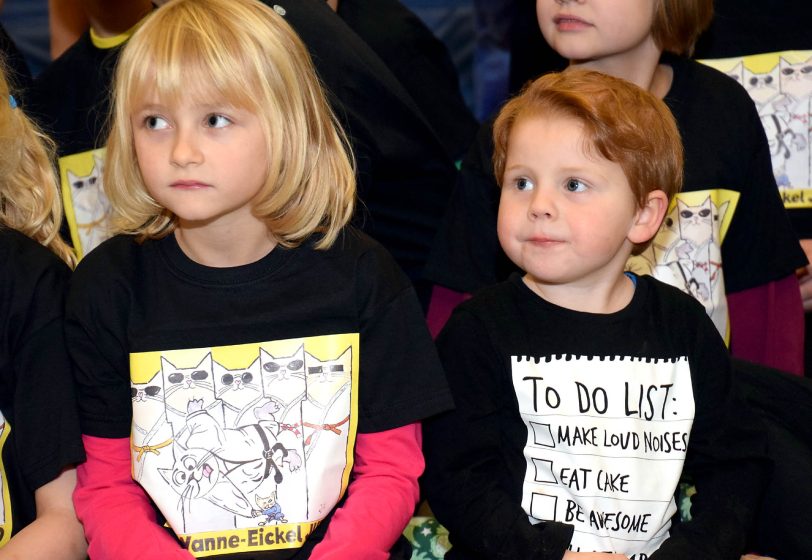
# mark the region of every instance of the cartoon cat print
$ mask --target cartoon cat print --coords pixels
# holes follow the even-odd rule
[[[70,186],[71,200],[82,250],[82,254],[86,254],[109,237],[108,220],[111,209],[110,204],[104,192],[102,183],[104,162],[99,156],[94,155],[94,166],[88,175],[81,176],[68,169],[66,170],[67,180]]]

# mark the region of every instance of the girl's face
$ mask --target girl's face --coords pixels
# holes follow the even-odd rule
[[[177,103],[168,104],[157,98],[144,100],[131,114],[134,143],[139,168],[149,194],[162,206],[173,212],[179,219],[178,228],[192,227],[225,226],[231,232],[245,231],[246,227],[256,227],[258,220],[252,213],[253,201],[265,184],[268,176],[268,146],[259,118],[250,111],[233,107],[224,102],[202,103],[187,97]]]
[[[655,10],[655,0],[537,0],[536,9],[540,29],[549,45],[562,56],[573,62],[603,62],[608,59],[633,55],[641,49],[655,47],[651,32]]]

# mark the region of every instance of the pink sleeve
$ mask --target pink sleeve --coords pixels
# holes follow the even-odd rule
[[[760,286],[728,295],[731,341],[730,346],[732,354],[736,357],[799,375],[803,375],[804,363],[804,314],[798,281],[794,274],[785,278]]]
[[[173,537],[157,523],[155,511],[145,492],[131,477],[130,438],[102,438],[82,435],[88,461],[77,467],[77,483],[73,498],[77,516],[83,524],[89,545],[88,554],[94,560],[193,559],[192,555],[181,547]]]
[[[465,300],[470,299],[471,295],[449,289],[438,285],[433,287],[426,318],[429,330],[433,338],[435,339],[449,318],[454,308]]]
[[[324,540],[315,547],[310,558],[314,560],[361,558],[368,560],[386,560],[389,556],[389,550],[403,531],[412,515],[419,497],[418,480],[424,469],[421,426],[417,423],[377,433],[357,434],[353,478],[348,489],[348,496],[343,506],[336,511],[327,530]]]

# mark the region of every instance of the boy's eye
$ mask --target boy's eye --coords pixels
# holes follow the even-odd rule
[[[521,191],[528,190],[533,190],[534,186],[533,182],[529,179],[525,177],[519,177],[516,181],[516,188]]]
[[[213,128],[223,128],[231,124],[231,120],[226,117],[222,115],[216,114],[210,114],[206,119],[206,126]]]
[[[159,130],[163,129],[168,128],[168,124],[166,120],[159,116],[155,115],[151,115],[146,117],[144,121],[146,128],[150,129]]]
[[[567,180],[566,187],[567,191],[572,192],[584,192],[587,188],[586,184],[577,179],[571,178]]]

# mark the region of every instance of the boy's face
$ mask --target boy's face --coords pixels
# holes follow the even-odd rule
[[[514,125],[509,140],[498,215],[498,234],[501,246],[512,261],[527,273],[526,280],[537,285],[573,285],[587,288],[603,281],[615,281],[622,271],[634,245],[629,236],[637,220],[639,210],[626,177],[620,165],[584,151],[583,127],[579,121],[568,117],[550,116],[533,116],[519,119]]]
[[[601,60],[636,52],[654,45],[651,32],[654,16],[655,0],[581,0],[577,1],[557,0],[537,0],[536,9],[540,29],[549,45],[561,55],[571,61],[582,62]]]

